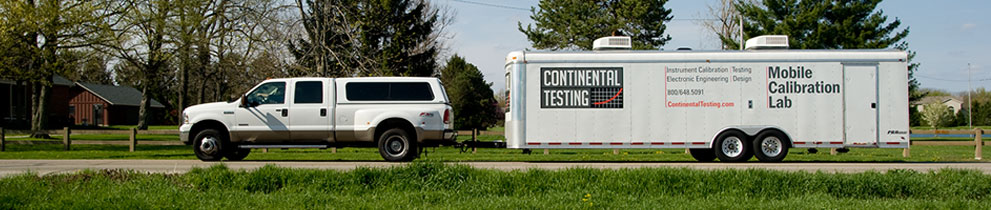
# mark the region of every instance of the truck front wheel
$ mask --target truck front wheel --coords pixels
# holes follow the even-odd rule
[[[723,162],[744,162],[753,157],[751,146],[751,142],[747,141],[746,135],[738,131],[731,130],[723,133],[717,137],[715,148],[718,159]]]
[[[378,145],[381,156],[386,160],[394,162],[399,161],[411,161],[417,157],[418,149],[415,141],[411,139],[405,130],[398,128],[392,128],[382,133],[382,134],[379,138]]]
[[[197,157],[201,160],[206,161],[218,161],[224,157],[224,147],[225,141],[224,136],[220,134],[220,132],[214,129],[204,129],[197,134],[193,146],[194,152]]]

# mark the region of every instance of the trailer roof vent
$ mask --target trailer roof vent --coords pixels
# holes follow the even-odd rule
[[[632,49],[631,38],[627,36],[608,36],[610,37],[605,37],[597,39],[593,42],[593,50],[623,50],[623,49],[627,50]]]
[[[747,40],[745,45],[747,50],[764,49],[788,49],[788,37],[785,35],[763,35],[765,36],[760,36]]]

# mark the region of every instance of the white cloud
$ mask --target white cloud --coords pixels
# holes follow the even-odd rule
[[[973,23],[966,23],[961,25],[961,30],[965,31],[973,29],[977,27],[977,24]]]

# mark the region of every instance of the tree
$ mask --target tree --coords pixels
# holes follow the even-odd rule
[[[928,125],[935,129],[946,126],[953,121],[953,114],[949,107],[943,104],[938,102],[928,104],[924,105],[922,112],[922,116]]]
[[[175,4],[167,0],[130,0],[124,2],[130,9],[119,17],[123,25],[115,30],[121,32],[117,35],[124,38],[117,39],[115,43],[107,46],[113,49],[117,58],[121,59],[129,68],[116,68],[118,75],[130,75],[130,80],[126,80],[125,84],[129,83],[137,88],[142,92],[142,96],[139,107],[139,116],[137,128],[142,130],[147,128],[150,115],[149,111],[150,107],[151,91],[162,89],[164,83],[162,79],[170,65],[169,61],[174,54],[169,47],[170,40],[167,36],[168,26]]]
[[[606,36],[631,36],[633,49],[658,49],[669,41],[672,37],[664,34],[666,27],[665,23],[672,19],[671,10],[664,7],[667,0],[599,0],[582,1],[564,0],[541,0],[537,8],[531,8],[531,17],[535,22],[535,26],[529,25],[524,29],[522,23],[518,23],[518,30],[528,37],[534,48],[555,50],[568,49],[574,49],[591,50],[593,40]]]
[[[18,80],[31,83],[33,87],[31,101],[32,110],[31,129],[35,137],[48,137],[41,130],[47,126],[48,116],[47,107],[55,74],[66,71],[66,62],[59,59],[63,53],[70,50],[91,47],[97,44],[107,41],[105,36],[109,23],[105,22],[106,18],[117,13],[114,1],[92,1],[22,0],[12,1],[0,1],[0,28],[3,32],[4,47],[17,54],[8,54],[5,63],[13,65],[0,68],[5,75],[14,75]]]
[[[436,36],[448,21],[439,15],[439,10],[433,7],[426,0],[382,0],[378,1],[336,0],[297,0],[297,4],[305,32],[305,39],[301,38],[287,43],[288,48],[304,71],[295,73],[302,75],[316,75],[337,77],[346,76],[432,76],[436,67],[435,57],[438,53],[440,44]]]
[[[726,39],[739,40],[742,35],[740,29],[740,13],[736,9],[735,4],[735,0],[721,0],[715,5],[707,5],[708,13],[712,21],[701,20],[701,25],[718,36],[722,42],[721,49],[725,50],[738,49],[740,48],[731,48],[731,46],[727,45],[727,41],[721,39]]]
[[[742,0],[738,0],[735,5],[736,10],[740,12],[744,19],[743,31],[746,38],[762,35],[788,35],[790,48],[801,49],[877,49],[893,47],[902,42],[909,32],[908,28],[899,30],[901,23],[898,18],[888,23],[888,17],[880,10],[875,9],[880,0],[832,0],[828,1],[796,0],[765,0],[759,3]],[[739,45],[738,41],[725,34],[719,34],[724,43],[735,48]]]
[[[455,118],[454,127],[458,129],[478,129],[483,130],[494,125],[498,121],[496,101],[490,87],[492,83],[486,83],[482,74],[476,66],[467,62],[461,57],[457,55],[453,55],[448,61],[446,65],[441,72],[441,80],[444,85],[453,108]]]

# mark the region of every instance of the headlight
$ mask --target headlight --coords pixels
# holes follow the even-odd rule
[[[183,113],[182,118],[183,124],[188,124],[189,122],[189,118],[187,113]]]

